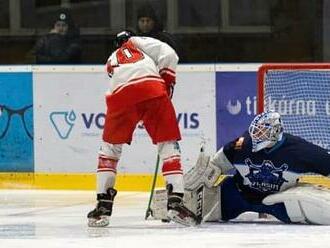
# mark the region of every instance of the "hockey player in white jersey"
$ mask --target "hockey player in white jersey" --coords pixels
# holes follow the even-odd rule
[[[143,121],[144,126],[153,143],[157,145],[159,156],[163,163],[162,172],[166,182],[168,194],[167,211],[168,217],[174,221],[186,225],[194,225],[200,222],[193,213],[183,205],[183,199],[184,187],[179,145],[177,141],[181,139],[179,128],[176,119],[176,115],[171,99],[176,76],[175,72],[178,61],[178,57],[174,50],[165,43],[152,38],[132,36],[131,32],[123,31],[117,35],[116,40],[117,49],[110,56],[107,62],[107,71],[110,77],[111,87],[106,97],[107,110],[102,142],[99,152],[99,157],[97,173],[97,207],[88,214],[88,226],[98,227],[107,226],[112,212],[113,202],[116,195],[115,184],[117,165],[121,155],[123,143],[130,144],[134,130],[139,121]]]
[[[226,144],[212,158],[202,152],[195,167],[190,170],[185,176],[185,185],[187,206],[205,220],[226,221],[236,218],[241,214],[248,211],[270,214],[285,223],[305,223],[330,225],[330,190],[326,187],[309,184],[300,182],[301,177],[308,174],[317,174],[325,177],[324,181],[330,180],[326,177],[330,174],[330,156],[328,151],[303,139],[284,132],[280,116],[277,112],[263,112],[254,118],[247,132],[233,141]]]

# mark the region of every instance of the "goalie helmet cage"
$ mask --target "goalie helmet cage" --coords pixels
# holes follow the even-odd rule
[[[265,64],[260,67],[258,71],[257,100],[257,107],[258,113],[268,110],[275,110],[281,114],[285,132],[287,132],[301,137],[330,151],[330,64],[320,63],[284,64],[279,63],[277,64]]]

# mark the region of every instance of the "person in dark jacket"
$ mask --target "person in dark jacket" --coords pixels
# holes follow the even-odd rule
[[[48,34],[40,38],[37,42],[35,46],[36,64],[73,64],[81,62],[81,47],[79,37],[79,29],[75,25],[68,10],[63,8],[56,16],[53,27]]]
[[[181,57],[181,50],[177,42],[173,36],[167,32],[163,30],[163,26],[161,22],[159,20],[152,6],[148,4],[141,5],[137,12],[137,35],[139,36],[143,36],[155,38],[166,43],[172,47],[180,56],[178,57]]]

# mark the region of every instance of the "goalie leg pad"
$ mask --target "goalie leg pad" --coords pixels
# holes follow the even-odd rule
[[[329,189],[308,184],[300,184],[296,186],[282,192],[271,195],[266,197],[262,202],[267,205],[272,205],[278,203],[284,203],[287,213],[290,219],[294,223],[304,223],[324,225],[330,225],[330,191]]]
[[[208,221],[219,221],[221,218],[221,207],[220,194],[221,190],[220,187],[214,187],[210,188],[203,186],[205,185],[201,185],[195,190],[191,191],[187,190],[185,193],[184,201],[186,205],[191,211],[195,213],[197,217],[203,220],[203,222]]]
[[[165,189],[156,189],[153,196],[151,204],[152,215],[154,219],[162,220],[166,220],[168,219],[167,214],[167,190]]]
[[[221,220],[221,207],[220,196],[221,188],[219,187],[208,188],[202,185],[195,190],[185,190],[184,197],[184,205],[196,215],[200,219],[204,221],[217,221]],[[151,204],[152,214],[155,219],[164,220],[168,219],[167,214],[167,191],[164,189],[159,189],[155,191]]]

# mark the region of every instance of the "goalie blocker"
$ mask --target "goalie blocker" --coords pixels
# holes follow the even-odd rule
[[[221,169],[215,165],[205,153],[201,152],[196,164],[185,176],[185,195],[184,199],[186,206],[204,221],[227,221],[235,218],[242,213],[250,211],[270,214],[285,223],[298,223],[311,224],[330,225],[330,191],[328,188],[305,183],[298,183],[294,186],[283,191],[266,196],[261,203],[256,203],[246,199],[246,194],[241,194],[241,190],[237,186],[235,177],[221,174]],[[154,219],[168,220],[166,204],[167,202],[167,195],[166,190],[156,190],[151,206]],[[223,164],[227,164],[226,157],[217,155],[217,159],[222,159]]]

